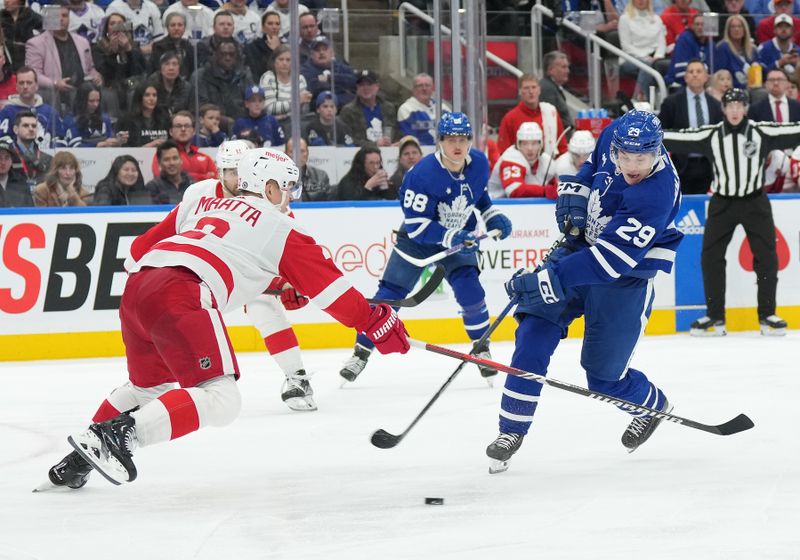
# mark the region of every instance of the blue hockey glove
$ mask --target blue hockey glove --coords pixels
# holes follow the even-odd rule
[[[450,248],[463,244],[465,245],[458,253],[466,255],[478,252],[480,241],[478,240],[473,232],[465,230],[457,230],[452,236],[449,246]]]
[[[505,284],[506,291],[511,299],[518,298],[520,306],[531,306],[557,303],[565,297],[558,278],[546,264],[540,271],[530,273],[521,268]]]
[[[509,218],[500,212],[496,212],[485,221],[486,229],[489,230],[497,229],[501,232],[498,239],[505,239],[512,233],[512,223]]]
[[[568,239],[575,239],[586,227],[588,200],[591,189],[579,177],[571,175],[562,175],[559,177],[558,194],[556,202],[556,219],[560,231],[565,232],[567,223],[571,223],[571,230],[566,233]]]

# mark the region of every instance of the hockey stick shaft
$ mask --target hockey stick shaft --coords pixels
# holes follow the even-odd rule
[[[406,261],[415,266],[422,268],[439,261],[460,251],[467,247],[467,244],[462,243],[423,259],[417,258],[407,254],[395,247],[394,250],[402,258]],[[476,237],[476,242],[490,237],[493,238],[501,234],[500,230],[493,229]]]
[[[707,432],[719,435],[731,435],[751,428],[755,425],[747,415],[741,414],[729,421],[718,425],[708,425],[686,418],[657,410],[653,408],[620,399],[601,393],[596,392],[571,384],[489,360],[470,355],[440,346],[427,343],[413,339],[409,339],[412,346],[445,356],[481,365],[495,368],[508,374],[528,379],[553,387],[614,405],[624,410],[641,413],[670,422],[683,425]]]
[[[563,137],[574,127],[569,126],[564,129],[555,142],[553,150],[551,154],[548,155],[550,156],[544,175],[544,181],[547,182],[547,175],[549,171],[550,166],[552,162],[555,157],[555,153],[558,149],[558,146]]]

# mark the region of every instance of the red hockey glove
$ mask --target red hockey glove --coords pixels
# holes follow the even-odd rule
[[[366,327],[364,333],[376,346],[376,347],[381,354],[386,354],[398,352],[402,354],[406,353],[410,349],[410,345],[407,338],[408,334],[404,325],[395,312],[388,304],[380,304],[374,306]]]
[[[309,299],[305,296],[297,292],[293,287],[289,286],[282,290],[280,296],[281,302],[285,309],[292,310],[300,309],[309,303]]]

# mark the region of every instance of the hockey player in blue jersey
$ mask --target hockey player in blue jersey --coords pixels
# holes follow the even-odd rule
[[[581,358],[589,389],[666,412],[672,409],[663,392],[640,371],[628,366],[635,348],[644,331],[654,300],[653,279],[657,271],[671,272],[681,235],[672,223],[681,203],[679,178],[662,143],[663,133],[659,119],[652,113],[634,110],[620,117],[601,134],[593,154],[575,176],[561,175],[556,210],[557,223],[562,231],[571,224],[570,233],[581,232],[553,253],[544,266],[533,272],[518,271],[505,285],[510,298],[518,298],[516,342],[512,365],[544,376],[552,355],[573,320],[584,315],[585,328]],[[503,392],[499,422],[500,434],[486,449],[491,460],[490,473],[506,471],[510,458],[519,448],[532,423],[542,386],[539,382],[508,375]],[[634,415],[621,440],[630,453],[648,439],[661,420]]]
[[[475,232],[477,225],[476,210],[480,213],[487,230],[498,229],[500,240],[509,236],[512,230],[511,221],[492,205],[487,189],[490,170],[487,158],[483,153],[471,147],[472,127],[466,115],[457,111],[442,115],[437,127],[438,147],[436,152],[425,157],[407,172],[399,191],[399,199],[405,217],[397,236],[397,249],[410,257],[423,259],[460,244],[467,244],[463,250],[440,261],[446,270],[446,278],[460,307],[465,328],[470,339],[477,341],[489,327],[489,315],[485,300],[485,293],[480,283],[477,256],[479,245]],[[388,261],[375,298],[384,299],[402,299],[412,290],[424,270],[408,262],[397,251],[393,251]],[[354,381],[365,367],[374,345],[365,337],[358,335],[354,353],[343,366],[339,374],[347,381]],[[490,357],[488,344],[475,350],[476,355]],[[491,368],[481,368],[481,374],[488,379],[498,372]]]

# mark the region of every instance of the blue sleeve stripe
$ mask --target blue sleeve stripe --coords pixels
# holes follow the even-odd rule
[[[620,274],[610,265],[600,252],[596,246],[592,246],[590,249],[590,252],[606,273],[612,278],[619,278]]]
[[[631,257],[620,248],[602,239],[597,239],[596,244],[602,247],[610,252],[616,256],[621,260],[632,268],[638,264],[636,260]]]

